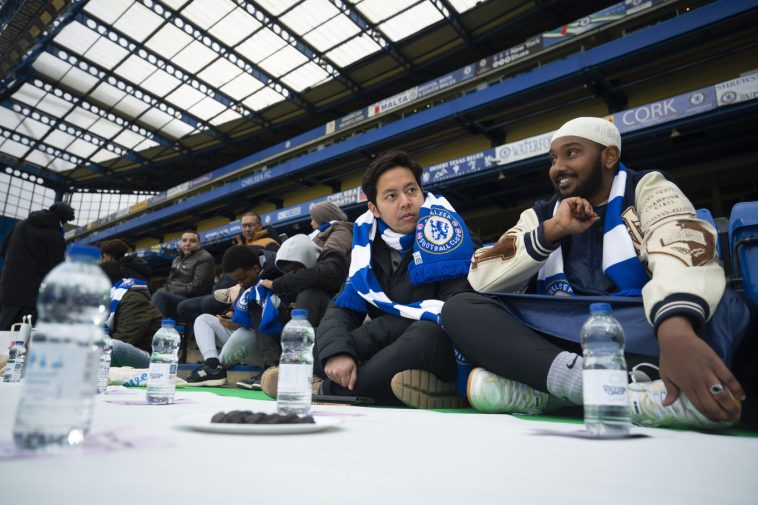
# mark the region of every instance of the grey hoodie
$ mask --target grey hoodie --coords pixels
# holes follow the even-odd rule
[[[315,266],[322,249],[314,243],[307,235],[299,234],[289,238],[285,241],[277,252],[276,259],[276,265],[278,269],[284,271],[280,264],[281,261],[298,262],[305,266],[304,267],[309,269]]]

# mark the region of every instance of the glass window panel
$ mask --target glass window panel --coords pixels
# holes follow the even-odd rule
[[[37,108],[50,114],[57,117],[62,117],[72,108],[72,104],[62,99],[47,93],[47,95],[38,103]]]
[[[95,162],[95,163],[99,163],[119,157],[119,156],[112,152],[105,149],[102,149],[92,156],[91,160]]]
[[[48,132],[50,128],[46,125],[38,121],[34,120],[30,118],[25,118],[23,122],[17,127],[16,131],[20,134],[24,135],[33,139],[40,139]]]
[[[354,38],[337,47],[325,55],[338,66],[344,67],[381,49],[377,43],[366,34],[362,34]]]
[[[224,111],[227,108],[222,104],[210,97],[207,97],[190,108],[189,113],[207,122],[208,120]]]
[[[480,0],[450,0],[450,2],[456,10],[460,13],[464,12],[472,8],[482,1]]]
[[[32,150],[26,157],[27,161],[42,167],[47,167],[54,158],[53,157],[38,150]]]
[[[198,77],[207,83],[215,87],[219,87],[229,82],[242,73],[241,69],[224,58],[218,58],[214,63],[200,73]]]
[[[13,96],[17,100],[31,105],[35,105],[46,95],[45,91],[25,82]]]
[[[60,33],[54,39],[59,45],[79,55],[83,55],[95,42],[99,38],[99,34],[77,21],[73,21],[60,31]]]
[[[278,102],[284,99],[284,97],[269,87],[265,87],[242,102],[253,110],[260,110],[268,106]]]
[[[194,41],[190,44],[172,59],[173,63],[193,74],[203,68],[218,57],[217,53],[200,42]]]
[[[20,159],[29,151],[29,146],[26,146],[18,142],[11,140],[6,140],[0,147],[0,152],[7,154]]]
[[[0,125],[10,130],[14,130],[20,123],[24,118],[24,116],[4,107],[0,107]]]
[[[56,147],[62,150],[66,150],[67,146],[72,143],[75,139],[75,137],[69,134],[59,130],[54,130],[45,138],[44,142],[49,145]]]
[[[225,110],[224,112],[215,117],[210,120],[210,123],[215,126],[224,124],[230,121],[236,120],[242,117],[241,115],[231,110]]]
[[[237,50],[253,62],[258,62],[275,52],[286,44],[282,39],[267,28],[262,28],[247,40],[238,46]]]
[[[132,149],[143,141],[145,139],[140,135],[136,134],[128,130],[124,130],[118,135],[113,139],[114,143],[131,150]]]
[[[104,118],[101,118],[91,126],[91,131],[100,136],[107,139],[111,138],[122,130],[122,127]]]
[[[316,64],[309,62],[304,65],[294,70],[282,78],[282,81],[296,91],[301,91],[306,88],[310,87],[330,77],[328,73]]]
[[[140,151],[154,147],[158,145],[158,143],[154,141],[149,139],[145,139],[145,140],[135,147],[135,151]]]
[[[171,58],[186,46],[193,40],[189,35],[173,25],[166,25],[149,39],[146,46],[166,57]]]
[[[99,148],[93,144],[81,139],[76,139],[67,149],[68,151],[84,159],[87,158]]]
[[[172,117],[156,108],[150,109],[141,116],[140,121],[150,126],[154,129],[159,129],[165,124],[172,119]]]
[[[165,98],[167,100],[180,108],[185,110],[191,107],[205,97],[204,94],[188,85],[184,84]]]
[[[304,39],[320,51],[326,51],[341,42],[360,32],[360,28],[345,15],[341,14],[328,21],[305,35]]]
[[[92,92],[90,96],[96,100],[104,104],[114,104],[121,100],[126,94],[122,91],[111,85],[103,82],[94,90]]]
[[[33,63],[33,66],[35,70],[55,81],[59,80],[71,67],[69,64],[54,56],[48,53],[42,52]]]
[[[191,3],[181,11],[181,15],[200,27],[205,30],[212,26],[235,7],[233,3],[227,0],[204,0],[202,1],[196,1]]]
[[[10,206],[14,207],[18,204],[19,200],[19,197],[17,196],[9,196],[8,199],[7,205]]]
[[[87,129],[98,119],[97,115],[90,112],[79,107],[75,107],[67,116],[67,122],[71,123],[84,129]]]
[[[85,10],[89,12],[107,24],[111,24],[126,11],[133,2],[133,0],[90,0],[85,6]]]
[[[339,13],[338,9],[328,1],[324,0],[307,0],[302,3],[285,14],[280,20],[297,33],[301,34],[305,33],[327,21]]]
[[[212,35],[220,40],[230,47],[237,45],[240,41],[247,37],[260,27],[261,23],[251,16],[241,8],[236,8],[212,27],[209,31]]]
[[[139,116],[145,110],[150,107],[147,103],[131,95],[126,95],[120,102],[115,105],[114,109],[121,112],[130,117],[135,118]]]
[[[222,87],[220,90],[237,100],[241,100],[264,86],[262,82],[248,74],[244,73]]]
[[[49,163],[48,168],[51,170],[58,172],[67,171],[76,168],[76,165],[67,161],[62,159],[55,158]]]
[[[286,46],[276,53],[260,62],[260,66],[276,78],[288,72],[298,66],[303,64],[308,61],[307,57],[302,53],[291,46]]]
[[[419,0],[364,0],[357,4],[358,9],[373,23],[377,23],[386,19],[398,12],[416,3]]]
[[[425,1],[383,23],[379,27],[388,37],[394,41],[398,41],[440,20],[445,16],[429,2]]]
[[[117,29],[131,38],[141,42],[149,35],[163,22],[163,18],[157,15],[145,7],[135,2],[113,26]]]
[[[162,97],[166,95],[179,85],[181,81],[170,75],[166,72],[162,70],[157,70],[155,73],[142,82],[141,87],[150,92],[157,97]]]
[[[300,0],[256,0],[256,3],[262,7],[268,12],[273,15],[278,15],[286,10],[291,6],[297,3]]]
[[[75,67],[72,67],[61,80],[62,83],[71,88],[83,94],[85,94],[99,82],[98,78]]]
[[[113,68],[129,54],[128,50],[102,36],[91,49],[87,51],[85,56],[92,61],[109,70]]]
[[[114,73],[122,77],[126,80],[133,83],[138,84],[153,73],[157,69],[154,65],[136,55],[132,55],[115,69]]]
[[[194,127],[180,120],[176,119],[170,122],[162,127],[162,132],[171,136],[178,139],[183,137],[194,131],[196,129]]]

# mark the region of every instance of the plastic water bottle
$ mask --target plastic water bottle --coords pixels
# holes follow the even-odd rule
[[[23,340],[15,341],[15,342],[9,352],[9,358],[6,367],[3,380],[6,382],[19,382],[21,378],[24,364],[26,351]]]
[[[307,319],[309,313],[304,309],[294,309],[291,313],[291,320],[284,326],[281,336],[282,353],[280,359],[277,393],[277,410],[279,414],[285,414],[294,413],[300,415],[307,415],[311,409],[313,365],[313,347],[315,340],[315,331]]]
[[[113,348],[113,343],[111,338],[106,335],[101,343],[102,347],[100,351],[100,356],[97,380],[97,392],[101,395],[105,393],[107,389],[109,372],[111,364],[111,356]]]
[[[624,354],[624,334],[622,326],[611,314],[610,303],[595,303],[590,306],[590,316],[582,327],[581,336],[583,351],[583,391],[585,426],[588,433],[596,437],[614,437],[627,435],[630,430],[627,390],[628,379]]]
[[[170,404],[174,402],[178,361],[178,354],[181,338],[175,326],[175,320],[165,319],[153,338],[152,346],[153,352],[150,359],[149,372],[146,396],[147,402],[151,404]]]
[[[109,312],[109,296],[111,283],[99,267],[100,251],[94,247],[74,245],[68,247],[66,261],[54,268],[42,282],[38,299],[39,320],[31,339],[24,384],[17,411],[14,428],[14,440],[18,450],[40,450],[80,444],[90,428],[95,395],[98,352],[93,344],[102,338],[102,325]]]

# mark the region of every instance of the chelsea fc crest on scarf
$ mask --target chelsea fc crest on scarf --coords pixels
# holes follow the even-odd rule
[[[432,208],[427,216],[422,217],[417,224],[416,242],[419,248],[431,254],[442,254],[450,252],[460,246],[463,241],[464,236],[462,227],[459,221],[452,216],[447,210],[439,208]]]

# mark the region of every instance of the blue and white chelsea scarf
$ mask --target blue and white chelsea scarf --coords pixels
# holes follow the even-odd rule
[[[130,289],[136,286],[140,286],[147,290],[147,282],[136,278],[122,278],[114,283],[111,289],[110,296],[111,301],[110,306],[110,313],[105,323],[106,332],[110,334],[113,327],[116,312],[123,297],[128,291]]]
[[[627,177],[626,167],[619,162],[619,169],[613,180],[606,211],[604,226],[602,267],[604,273],[619,289],[613,296],[640,296],[642,288],[650,279],[639,260],[632,241],[621,216]],[[537,293],[551,295],[575,295],[564,272],[562,250],[559,246],[549,257],[538,273],[537,286]],[[553,215],[561,203],[558,199],[553,210]]]
[[[250,287],[240,294],[235,301],[232,322],[244,328],[251,329],[253,325],[249,313],[249,303],[256,303],[262,307],[261,321],[258,330],[265,334],[277,334],[282,332],[282,326],[279,320],[279,316],[278,307],[280,303],[279,297],[271,290],[259,284]]]
[[[394,232],[380,219],[376,219],[369,210],[361,216],[354,223],[350,271],[346,285],[335,303],[340,307],[363,313],[367,311],[366,302],[388,313],[415,320],[427,320],[439,324],[443,300],[419,300],[406,305],[393,302],[383,291],[374,273],[371,263],[372,246],[378,231],[387,245],[400,252],[413,248],[413,261],[407,266],[412,285],[419,285],[464,277],[468,274],[470,260],[473,253],[473,244],[463,221],[446,199],[427,192],[425,202],[421,207],[415,233],[404,235]]]

